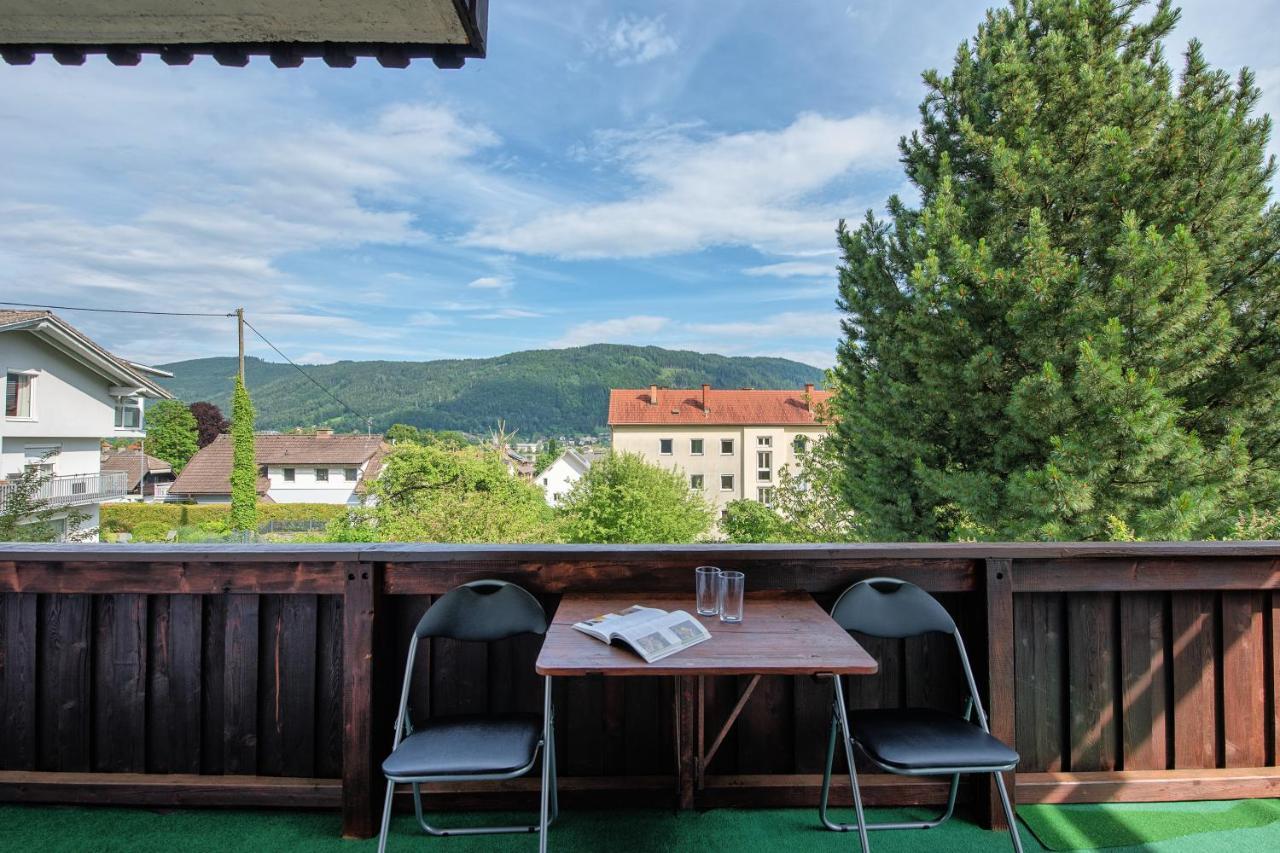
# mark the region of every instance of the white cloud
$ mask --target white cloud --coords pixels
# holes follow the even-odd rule
[[[547,345],[553,347],[572,347],[595,343],[630,343],[639,341],[643,342],[662,330],[671,322],[669,318],[645,315],[635,315],[627,317],[580,323],[573,326],[560,338]]]
[[[743,270],[743,274],[754,277],[773,277],[784,278],[807,277],[826,277],[833,276],[835,272],[835,263],[820,263],[804,261],[786,261],[747,268]]]
[[[502,276],[487,276],[474,279],[468,283],[468,287],[473,289],[488,290],[494,290],[504,294],[510,292],[513,287],[513,283],[509,278]]]
[[[603,26],[587,44],[590,53],[603,56],[619,66],[644,64],[676,52],[680,48],[676,38],[667,32],[664,19],[660,16],[656,17],[632,16],[628,15],[610,24]]]
[[[835,220],[849,209],[847,200],[825,202],[815,199],[860,171],[892,169],[896,164],[898,138],[911,122],[869,113],[840,120],[807,113],[779,131],[752,131],[695,138],[682,129],[656,133],[650,130],[633,139],[609,137],[597,157],[615,161],[636,180],[637,187],[624,199],[602,203],[586,202],[548,209],[520,220],[490,220],[471,230],[465,243],[520,253],[573,258],[638,257],[694,251],[712,246],[739,245],[770,253],[798,254],[830,247]]]
[[[293,360],[301,364],[310,365],[329,364],[334,363],[337,359],[322,352],[316,351],[302,354],[302,355]]]
[[[541,312],[518,308],[503,308],[496,311],[471,315],[472,319],[490,320],[511,319],[523,319],[536,318],[546,316]]]
[[[412,314],[407,318],[407,323],[413,326],[426,327],[446,325],[450,323],[450,320],[430,311],[420,311]]]

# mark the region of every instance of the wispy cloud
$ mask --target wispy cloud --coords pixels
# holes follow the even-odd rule
[[[820,263],[808,261],[786,261],[742,269],[744,274],[752,277],[807,278],[829,277],[834,275],[835,269],[835,263]]]
[[[587,43],[588,50],[592,53],[603,56],[619,66],[641,65],[674,53],[680,48],[677,39],[667,31],[664,18],[627,15],[601,27]]]
[[[636,315],[627,317],[580,323],[569,328],[563,336],[549,344],[553,347],[570,347],[596,343],[630,343],[646,340],[669,325],[671,321],[666,317],[643,315]]]
[[[493,290],[504,294],[510,292],[513,287],[513,283],[509,278],[502,276],[486,276],[475,279],[468,283],[469,288],[481,290]]]

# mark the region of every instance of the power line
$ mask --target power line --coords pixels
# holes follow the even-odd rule
[[[357,411],[326,388],[310,374],[286,355],[274,344],[269,340],[246,319],[242,322],[278,355],[293,367],[326,395],[351,413],[367,422],[371,419]]]
[[[154,311],[131,309],[93,308],[20,302],[0,301],[0,305],[72,311],[123,314],[163,316],[177,316],[229,318],[235,316],[234,313]]]

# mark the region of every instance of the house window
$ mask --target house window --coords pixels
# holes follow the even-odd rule
[[[721,455],[733,455],[734,451],[734,439],[721,439],[720,441]]]
[[[696,490],[702,490],[704,487],[704,475],[700,474],[690,475],[690,488]]]
[[[700,456],[704,454],[704,439],[699,438],[690,440],[690,451],[691,455]]]
[[[757,489],[757,501],[767,506],[772,506],[773,502],[774,489],[771,487],[762,487]]]
[[[344,468],[344,479],[348,482],[357,482],[359,473],[357,468]]]
[[[734,488],[734,474],[722,474],[720,477],[720,485],[721,491],[732,491]]]
[[[757,436],[757,446],[760,448],[772,448],[772,436]]]
[[[673,439],[669,438],[661,438],[659,441],[660,445],[660,449],[659,451],[661,455],[671,455],[673,452]]]
[[[296,470],[293,468],[283,468],[282,470],[284,482],[295,482],[296,476]]]
[[[792,444],[794,451],[798,454],[806,452],[808,448],[808,437],[804,435],[797,435],[794,439]]]
[[[22,372],[9,372],[6,376],[5,417],[24,418],[33,418],[32,398],[34,382],[34,374]]]
[[[325,468],[317,468],[315,471],[315,479],[319,482],[328,482],[329,478],[329,469]]]
[[[123,397],[116,400],[115,409],[115,428],[135,430],[140,429],[142,424],[142,406],[140,398],[134,397]]]
[[[772,451],[757,451],[757,479],[764,481],[771,481],[772,455]]]

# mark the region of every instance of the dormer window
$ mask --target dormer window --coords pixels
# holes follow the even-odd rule
[[[142,428],[142,402],[140,397],[121,397],[116,399],[115,412],[115,429],[137,430]]]
[[[12,418],[33,418],[33,394],[35,376],[33,372],[19,371],[13,371],[6,374],[5,400],[5,416]]]

